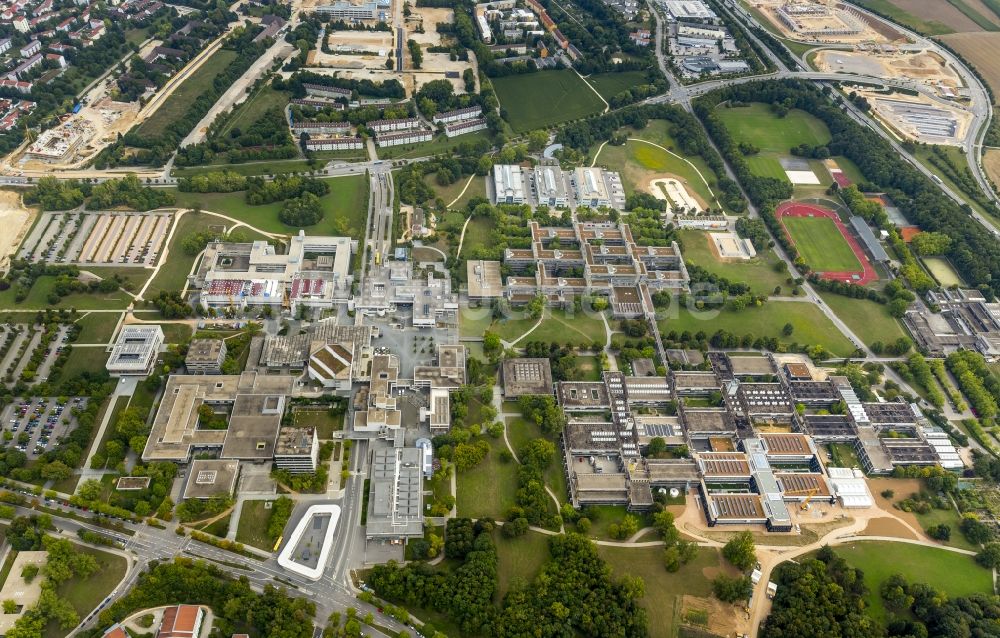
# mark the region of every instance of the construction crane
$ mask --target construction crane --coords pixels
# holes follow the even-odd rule
[[[799,496],[806,495],[806,499],[800,504],[800,510],[805,511],[809,510],[809,504],[811,500],[820,490],[819,486],[808,489],[791,490],[783,492],[785,495],[792,496]]]

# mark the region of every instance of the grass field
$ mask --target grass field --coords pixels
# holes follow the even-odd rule
[[[763,177],[772,177],[781,180],[788,181],[787,175],[779,160],[776,156],[768,154],[762,154],[745,158],[752,174]]]
[[[550,436],[546,436],[536,424],[520,417],[507,418],[507,433],[508,439],[515,452],[519,452],[529,441],[538,438],[545,438],[556,444],[558,449],[559,442]],[[546,484],[561,502],[567,502],[568,489],[561,459],[555,458],[544,474]]]
[[[487,437],[491,447],[486,459],[473,469],[457,473],[457,516],[476,518],[492,517],[497,520],[505,517],[507,510],[513,505],[517,487],[517,465],[515,461],[504,462],[499,459],[501,450],[505,449],[504,441]]]
[[[114,315],[109,313],[90,313],[81,317],[76,323],[81,326],[81,332],[78,338],[78,343],[108,343],[112,337],[118,320],[118,315]]]
[[[682,244],[682,253],[686,263],[696,265],[710,272],[734,281],[744,282],[750,285],[757,294],[772,294],[776,286],[786,287],[785,282],[788,276],[786,272],[775,270],[775,265],[781,261],[771,249],[761,253],[754,259],[748,262],[734,263],[722,262],[717,259],[710,243],[709,232],[694,230],[679,230],[679,237]]]
[[[483,177],[476,175],[469,177],[462,177],[454,183],[447,186],[441,186],[436,182],[435,174],[431,173],[424,177],[425,183],[435,191],[437,195],[451,208],[463,209],[466,203],[475,197],[486,197],[486,183]]]
[[[48,275],[43,275],[37,278],[26,298],[20,302],[15,301],[16,290],[12,287],[0,292],[0,311],[9,310],[25,311],[32,310],[43,310],[47,308],[74,308],[81,310],[114,309],[125,308],[133,298],[125,292],[120,290],[109,293],[74,293],[60,298],[58,302],[53,304],[48,301],[49,294],[53,292],[56,282],[56,277]]]
[[[93,555],[100,565],[100,569],[86,579],[72,578],[60,584],[56,590],[59,598],[69,602],[82,618],[96,608],[106,596],[112,592],[126,574],[126,561],[123,557],[87,547],[76,546],[80,552]],[[42,634],[43,638],[59,638],[67,633],[51,621]]]
[[[498,531],[494,535],[497,552],[497,567],[498,587],[497,602],[501,601],[513,584],[525,584],[531,582],[538,574],[550,557],[549,548],[549,537],[543,534],[531,531],[518,538],[508,538]]]
[[[194,233],[208,230],[212,226],[231,225],[231,223],[214,216],[198,213],[188,212],[177,220],[177,225],[170,243],[168,256],[161,265],[157,274],[150,284],[144,296],[148,299],[154,297],[161,291],[179,291],[183,288],[196,256],[187,254],[181,247],[184,238]]]
[[[273,549],[274,543],[267,534],[267,530],[271,517],[272,509],[265,509],[265,500],[247,500],[243,504],[237,530],[236,541],[262,550],[269,551]]]
[[[757,147],[763,152],[788,154],[789,149],[800,144],[818,145],[825,144],[830,141],[830,132],[822,121],[802,110],[793,109],[782,119],[773,113],[768,105],[756,103],[746,107],[728,108],[717,108],[717,114],[729,130],[737,142],[747,142]]]
[[[323,180],[330,186],[330,192],[320,199],[325,213],[324,218],[317,224],[306,230],[311,235],[340,235],[345,232],[357,239],[363,238],[365,222],[367,218],[367,182],[364,174]],[[226,193],[186,193],[176,192],[178,207],[199,207],[204,211],[221,213],[236,218],[262,231],[289,235],[297,233],[298,228],[284,225],[278,218],[283,202],[254,206],[246,204],[244,192]],[[229,224],[223,220],[216,219],[215,224]]]
[[[645,72],[639,71],[628,71],[617,73],[603,73],[590,75],[586,79],[601,95],[604,99],[610,101],[614,96],[627,90],[634,86],[648,83]]]
[[[221,47],[196,71],[186,79],[182,83],[158,108],[154,115],[141,124],[135,133],[144,137],[156,138],[163,134],[169,126],[183,117],[194,100],[210,88],[215,78],[224,71],[227,66],[236,59],[238,53]]]
[[[470,143],[482,139],[489,139],[488,131],[484,130],[451,138],[441,135],[435,136],[430,142],[382,148],[377,148],[377,154],[380,159],[401,159],[416,158],[448,153],[463,143]]]
[[[542,128],[600,113],[605,105],[583,80],[572,70],[562,69],[521,75],[513,75],[491,80],[505,118],[516,133]]]
[[[889,315],[886,305],[877,303],[866,299],[855,299],[832,293],[822,293],[821,297],[840,319],[868,345],[876,341],[888,343],[906,335],[898,320]]]
[[[864,570],[864,580],[871,593],[867,596],[873,616],[885,619],[885,610],[877,593],[881,583],[893,574],[902,574],[908,581],[927,583],[953,597],[979,592],[992,593],[992,578],[990,572],[978,565],[972,557],[941,549],[902,543],[884,542],[863,542],[836,548],[836,552],[852,565]]]
[[[125,281],[125,285],[132,285],[131,292],[137,292],[148,279],[151,273],[150,269],[139,267],[93,266],[89,265],[81,269],[103,278],[108,278],[117,275]]]
[[[716,314],[709,312],[697,317],[688,308],[668,309],[669,317],[658,322],[662,334],[675,330],[679,333],[688,330],[693,334],[702,330],[709,335],[720,329],[739,335],[750,333],[755,336],[774,337],[784,344],[794,343],[823,346],[836,356],[848,356],[854,349],[849,340],[841,334],[829,319],[812,303],[769,301],[759,307],[748,308],[740,312],[727,309]],[[782,334],[782,327],[789,322],[793,327],[793,334],[787,337]]]
[[[468,256],[476,247],[489,247],[492,241],[492,233],[495,227],[495,223],[492,218],[484,217],[478,217],[471,220],[466,230],[464,240],[462,246],[462,255]]]
[[[832,219],[825,217],[798,217],[786,216],[781,218],[781,222],[788,232],[798,252],[808,265],[818,272],[862,271],[862,266],[851,248]]]
[[[628,140],[624,146],[605,145],[596,158],[596,165],[619,171],[622,176],[623,185],[627,194],[638,192],[649,193],[649,182],[654,178],[668,173],[678,177],[683,181],[687,188],[691,189],[702,204],[714,208],[720,205],[714,196],[706,180],[716,181],[714,174],[706,168],[697,170],[684,160],[657,147],[640,141]]]
[[[707,597],[711,595],[711,582],[704,572],[718,570],[721,563],[719,550],[712,548],[701,548],[696,558],[675,573],[668,573],[663,565],[663,547],[627,548],[623,547],[599,546],[598,552],[609,564],[615,576],[638,576],[645,582],[645,595],[639,603],[647,612],[650,638],[672,638],[676,635],[678,620],[675,616],[679,598],[684,595]]]
[[[219,132],[218,136],[225,136],[234,128],[244,129],[256,122],[269,110],[276,107],[282,109],[288,104],[290,96],[287,92],[275,90],[268,82],[239,106],[236,113]]]
[[[927,269],[937,282],[943,287],[960,286],[965,286],[964,282],[949,260],[945,257],[930,256],[921,258]]]
[[[952,28],[940,21],[931,19],[927,20],[918,17],[893,4],[890,0],[857,0],[857,4],[875,11],[887,16],[895,22],[926,35],[941,35],[955,32]],[[944,2],[940,4],[948,4]]]
[[[335,416],[330,414],[329,410],[312,410],[296,409],[293,413],[293,422],[296,427],[316,427],[317,437],[322,440],[331,439],[334,431],[339,431],[343,429],[345,416],[343,414]]]
[[[589,345],[595,342],[604,343],[606,338],[604,324],[599,317],[581,313],[568,313],[564,310],[546,308],[540,325],[529,333],[519,345],[529,341],[538,341]],[[493,322],[489,329],[506,341],[514,341],[533,327],[537,321],[521,314],[503,320]]]

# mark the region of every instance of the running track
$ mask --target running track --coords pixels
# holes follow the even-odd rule
[[[828,217],[833,221],[862,266],[862,271],[844,271],[818,272],[819,276],[824,279],[834,280],[861,285],[865,285],[879,279],[870,261],[854,237],[846,228],[836,213],[827,209],[814,205],[797,202],[785,202],[778,206],[774,213],[779,222],[785,217]],[[788,239],[794,244],[792,237],[782,221],[782,226]]]

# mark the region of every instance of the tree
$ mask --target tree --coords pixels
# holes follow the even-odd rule
[[[991,528],[982,522],[973,514],[966,514],[963,518],[960,524],[960,530],[969,542],[976,544],[984,544],[991,540],[992,536]]]
[[[729,577],[725,575],[718,575],[712,582],[713,592],[716,598],[724,602],[733,603],[748,599],[752,593],[752,583],[749,577],[745,576],[733,577]]]
[[[985,567],[990,569],[1000,567],[1000,542],[993,541],[986,544],[983,548],[976,556],[976,560]]]
[[[723,549],[723,555],[726,559],[730,563],[743,571],[748,571],[753,567],[756,562],[755,547],[752,533],[748,531],[744,531],[739,533],[727,542]]]
[[[7,599],[2,601],[2,608],[4,614],[13,614],[17,612],[19,606],[17,602],[11,599]]]
[[[794,326],[790,323],[786,323],[782,328],[782,332],[783,336],[788,337],[792,335],[794,330]]]
[[[951,534],[951,527],[946,524],[939,524],[927,528],[927,535],[937,540],[944,541],[950,540]]]
[[[647,445],[647,456],[655,458],[662,454],[666,451],[666,441],[661,437],[653,437]]]

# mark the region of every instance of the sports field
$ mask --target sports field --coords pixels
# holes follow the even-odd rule
[[[561,69],[491,79],[503,114],[514,131],[519,133],[581,118],[602,112],[604,104],[591,88],[571,70]]]
[[[860,270],[861,266],[857,258],[838,230],[833,220],[826,217],[785,217],[783,223],[798,251],[805,261],[817,271],[851,271]]]
[[[792,241],[800,255],[810,267],[824,278],[863,285],[879,279],[877,273],[858,243],[833,211],[816,205],[797,202],[784,202],[775,211],[775,215],[780,221],[788,237]]]

